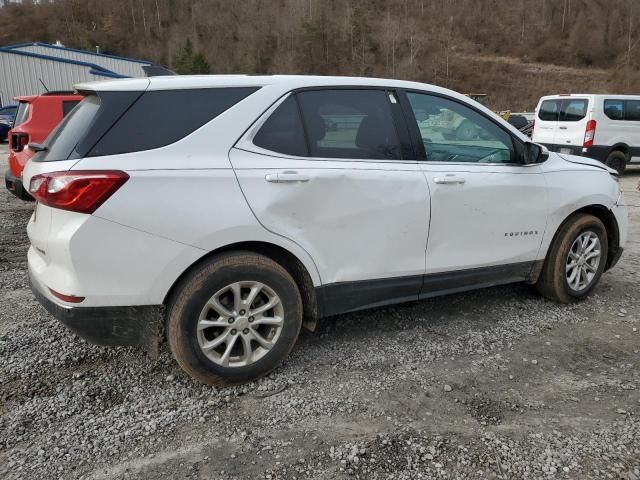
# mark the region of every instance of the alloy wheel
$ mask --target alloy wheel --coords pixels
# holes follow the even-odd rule
[[[573,291],[581,291],[587,288],[591,283],[595,277],[601,260],[601,243],[598,235],[594,232],[589,230],[582,233],[575,239],[568,253],[566,263],[566,279],[569,286]]]
[[[284,310],[281,299],[269,286],[257,281],[242,281],[233,283],[221,289],[212,296],[201,311],[197,326],[197,338],[201,350],[208,359],[224,367],[242,367],[256,362],[270,351],[275,345],[282,331],[284,320]]]

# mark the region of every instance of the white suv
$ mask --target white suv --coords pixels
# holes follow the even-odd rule
[[[640,160],[640,96],[622,95],[566,94],[542,97],[537,105],[532,140],[545,146],[550,150],[561,153],[578,155],[596,159],[617,170],[619,174],[623,173],[628,163]]]
[[[511,282],[530,282],[546,297],[565,303],[585,297],[620,256],[626,239],[627,217],[615,172],[596,161],[546,152],[483,106],[458,93],[426,84],[384,79],[288,76],[202,76],[120,80],[77,85],[86,97],[42,145],[33,145],[39,152],[27,166],[23,178],[38,203],[29,224],[29,271],[34,293],[47,310],[80,335],[95,343],[137,345],[154,351],[165,334],[176,360],[194,378],[210,384],[231,384],[257,378],[275,368],[293,347],[302,325],[313,328],[315,319],[352,311]]]

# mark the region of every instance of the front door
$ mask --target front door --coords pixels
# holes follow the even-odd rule
[[[458,277],[462,287],[468,282],[484,283],[484,280],[502,282],[517,280],[527,275],[537,257],[545,229],[547,213],[547,195],[545,179],[540,165],[523,165],[516,162],[512,137],[506,130],[481,113],[455,100],[421,93],[406,92],[406,109],[414,113],[417,122],[412,127],[419,136],[425,150],[425,160],[420,163],[428,181],[431,194],[431,223],[427,249],[425,288],[429,288],[431,275],[445,279],[453,289]],[[445,272],[452,274],[437,276]],[[459,277],[454,272],[462,272]]]

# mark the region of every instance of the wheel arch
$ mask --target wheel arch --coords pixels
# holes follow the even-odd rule
[[[625,143],[620,142],[611,146],[607,152],[607,157],[612,153],[616,151],[620,151],[620,152],[624,153],[627,158],[627,162],[629,162],[630,157],[630,153],[631,151],[629,146]]]
[[[559,224],[549,245],[547,253],[555,242],[558,234],[561,229],[572,216],[576,214],[590,214],[601,220],[605,227],[607,233],[608,247],[607,257],[605,267],[605,271],[609,269],[616,258],[620,245],[620,236],[619,227],[615,216],[611,210],[602,204],[591,204],[582,207],[572,212]],[[540,262],[539,268],[535,275],[536,281],[542,269],[543,262]]]
[[[300,259],[295,255],[281,246],[272,243],[261,241],[245,241],[225,245],[209,252],[192,264],[176,279],[165,296],[163,303],[167,307],[184,278],[188,276],[191,272],[210,259],[222,253],[231,252],[249,252],[263,255],[284,267],[294,280],[301,294],[303,306],[303,326],[314,332],[318,315],[318,306],[315,288],[311,274]]]
[[[609,269],[614,259],[616,258],[618,250],[620,247],[620,235],[618,223],[612,211],[603,205],[596,204],[583,207],[572,213],[581,213],[590,214],[601,220],[605,227],[607,233],[608,245],[608,252],[605,267],[605,271]]]

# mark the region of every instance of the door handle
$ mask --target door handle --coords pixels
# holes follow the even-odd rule
[[[293,171],[283,171],[285,172],[272,173],[265,175],[265,181],[272,183],[288,183],[307,182],[311,179],[309,176]]]
[[[564,126],[560,126],[559,129],[564,130],[565,130],[569,127]]]
[[[448,174],[443,177],[435,177],[433,181],[437,184],[463,184],[467,181],[463,178],[452,174]]]

